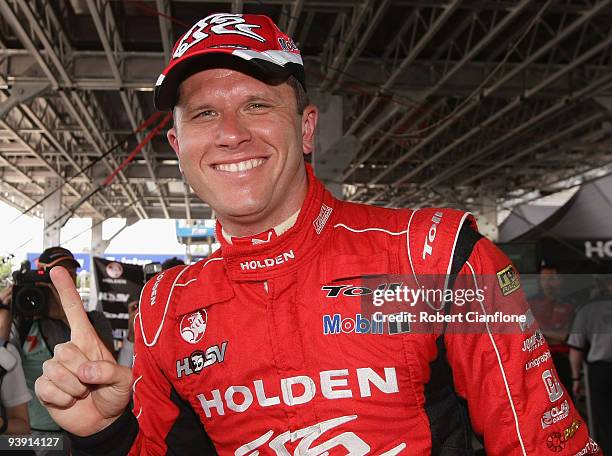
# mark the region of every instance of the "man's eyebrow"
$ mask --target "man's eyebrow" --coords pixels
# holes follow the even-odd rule
[[[190,112],[205,110],[214,108],[210,104],[206,103],[198,103],[196,104],[187,104],[183,106],[183,111],[185,112],[192,113]]]

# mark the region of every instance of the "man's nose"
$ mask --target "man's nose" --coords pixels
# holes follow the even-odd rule
[[[244,120],[240,118],[240,115],[235,113],[224,113],[218,125],[217,138],[217,146],[232,149],[239,147],[242,143],[247,142],[251,139],[251,134],[249,129]]]

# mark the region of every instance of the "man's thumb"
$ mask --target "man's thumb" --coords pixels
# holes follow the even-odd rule
[[[84,383],[98,385],[108,385],[117,387],[119,389],[130,389],[132,377],[130,368],[108,361],[100,360],[98,361],[92,361],[84,363],[78,368],[78,376],[80,381]]]

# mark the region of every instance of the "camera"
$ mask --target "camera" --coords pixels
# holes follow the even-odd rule
[[[13,273],[13,288],[12,299],[13,313],[25,316],[43,316],[48,314],[50,297],[50,289],[46,287],[40,287],[36,283],[52,283],[48,272],[42,269],[32,270],[30,263],[27,261],[21,264],[20,270]]]
[[[162,267],[161,263],[157,262],[153,262],[151,263],[146,264],[143,266],[144,280],[144,284],[160,272],[162,271]]]

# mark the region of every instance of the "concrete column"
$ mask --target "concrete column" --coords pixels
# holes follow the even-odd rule
[[[102,257],[110,241],[103,239],[103,226],[101,218],[96,218],[92,220],[91,242],[90,255],[90,265],[91,269],[90,274],[90,296],[88,309],[91,310],[98,309],[98,286],[93,269],[94,265],[93,257]]]
[[[497,241],[499,234],[497,219],[497,206],[496,197],[493,195],[481,195],[479,199],[475,204],[477,209],[474,212],[478,225],[479,231],[485,236],[494,242]]]
[[[312,159],[315,173],[324,183],[327,188],[338,198],[342,199],[343,195],[342,189],[343,185],[340,179],[341,174],[359,150],[359,141],[354,137],[343,137],[343,108],[341,96],[319,92],[315,90],[310,93],[311,102],[319,108],[319,120],[316,134],[315,149]]]
[[[54,246],[58,246],[60,243],[60,234],[61,228],[66,220],[66,218],[60,219],[63,212],[61,205],[62,205],[62,191],[57,191],[43,202],[43,216],[44,224],[43,249]],[[62,183],[59,178],[47,178],[45,181],[45,187],[50,192],[56,190]]]

